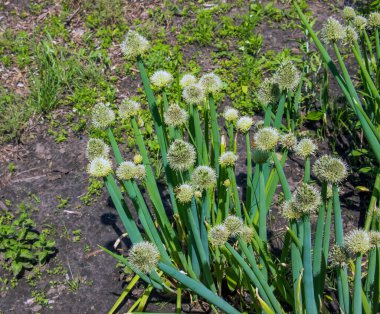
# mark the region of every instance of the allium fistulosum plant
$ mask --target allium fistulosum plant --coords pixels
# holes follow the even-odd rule
[[[324,309],[326,271],[330,266],[335,268],[340,308],[348,313],[353,298],[352,308],[356,309],[378,297],[378,273],[376,269],[379,253],[379,235],[360,230],[348,234],[350,246],[345,247],[339,199],[339,185],[348,175],[347,165],[340,159],[330,156],[322,156],[311,166],[311,157],[316,154],[317,146],[309,137],[297,140],[292,119],[296,118],[302,78],[294,64],[289,61],[283,62],[272,78],[264,81],[258,93],[265,110],[265,120],[255,125],[253,137],[251,133],[254,123],[253,117],[241,116],[234,108],[225,108],[222,114],[224,126],[218,124],[219,93],[225,85],[215,73],[204,74],[199,80],[191,74],[186,74],[179,80],[183,99],[182,103],[172,103],[168,95],[173,78],[172,74],[161,70],[149,76],[142,61],[149,48],[149,42],[135,31],[129,31],[121,47],[125,57],[136,61],[140,74],[160,149],[160,154],[170,207],[165,205],[150,160],[149,154],[137,120],[141,110],[140,104],[128,98],[121,101],[117,116],[108,104],[98,104],[93,108],[92,121],[94,127],[106,131],[114,157],[112,162],[109,145],[99,139],[90,139],[87,146],[88,172],[91,176],[102,178],[133,246],[126,255],[105,250],[136,274],[110,312],[114,313],[121,302],[140,278],[148,284],[144,294],[136,303],[141,311],[152,288],[177,295],[177,312],[181,312],[181,298],[184,291],[208,301],[216,313],[217,308],[226,313],[256,312],[275,313],[316,313]],[[268,241],[268,213],[274,201],[278,182],[281,186],[285,200],[281,206],[281,214],[290,222],[279,255],[273,254]],[[114,137],[112,129],[115,122],[131,124],[136,142],[136,154],[132,160],[125,160]],[[298,186],[292,194],[284,169],[288,154],[293,154],[304,160],[305,170]],[[355,275],[353,294],[350,293],[347,269],[351,252],[358,266],[368,251],[370,264],[366,285],[361,287],[361,274]],[[246,187],[244,200],[234,171],[241,151],[246,152]],[[310,218],[318,214],[317,228],[313,247]],[[364,237],[371,245],[354,249],[351,244],[359,242],[359,237]],[[330,229],[333,212],[334,218],[335,243],[330,244]],[[322,191],[310,180],[312,171],[322,184]],[[239,149],[237,139],[244,136],[246,146]],[[153,90],[162,95],[157,103]],[[372,222],[379,226],[379,213]],[[360,299],[365,288],[365,303]],[[132,207],[127,206],[126,198],[131,200]],[[233,298],[223,298],[233,292]]]

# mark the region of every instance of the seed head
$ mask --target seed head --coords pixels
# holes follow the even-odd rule
[[[343,25],[341,25],[339,21],[332,17],[329,17],[323,26],[322,30],[321,31],[321,36],[323,40],[326,44],[331,43],[336,43],[343,40],[345,36],[345,29]]]
[[[295,154],[299,157],[305,159],[310,156],[314,155],[317,149],[317,145],[315,145],[313,141],[309,138],[304,138],[299,141],[295,148]]]
[[[274,79],[274,83],[275,81],[278,85],[280,90],[294,90],[298,85],[300,80],[300,76],[298,71],[297,69],[291,61],[284,61],[279,67],[275,74]]]
[[[346,248],[337,245],[333,245],[331,248],[329,255],[330,262],[332,267],[340,267],[342,268],[348,265],[350,258]]]
[[[232,152],[230,151],[226,151],[228,152],[225,152],[220,156],[219,161],[220,165],[224,167],[232,167],[234,166],[236,162],[238,157]]]
[[[115,115],[114,111],[109,108],[109,103],[105,104],[101,103],[98,103],[93,107],[92,112],[92,123],[96,129],[105,129],[111,125],[115,119]]]
[[[241,218],[238,217],[233,215],[229,215],[231,216],[226,217],[223,224],[229,232],[231,236],[236,236],[240,234],[243,226],[243,222],[242,222]]]
[[[348,233],[345,237],[345,243],[347,248],[350,253],[355,255],[358,254],[364,254],[371,249],[371,243],[369,235],[367,231],[360,229],[356,229],[358,230],[353,230]]]
[[[270,79],[266,78],[261,84],[258,91],[258,98],[259,102],[265,106],[269,104],[273,104],[277,103],[281,95],[281,93],[280,89],[278,85],[273,79],[273,78]]]
[[[156,269],[158,263],[160,258],[160,253],[155,245],[147,241],[143,241],[136,244],[130,250],[128,255],[129,261],[132,265],[135,268],[143,273],[149,273]]]
[[[133,161],[133,162],[137,165],[142,163],[143,159],[143,158],[140,154],[136,154],[135,156],[134,154]]]
[[[280,143],[282,147],[288,149],[288,150],[292,150],[296,147],[297,143],[297,139],[295,135],[292,133],[289,133],[281,135],[280,139]]]
[[[129,161],[125,161],[121,163],[116,170],[116,175],[118,179],[123,180],[131,180],[136,176],[136,172],[137,172],[136,166],[133,162]]]
[[[254,234],[252,229],[248,226],[244,225],[241,229],[241,231],[240,235],[245,242],[250,243],[252,241],[253,235]]]
[[[103,140],[95,138],[90,138],[88,142],[87,141],[86,154],[87,159],[91,161],[92,160],[97,157],[102,157],[107,158],[109,154],[110,150],[110,148]]]
[[[259,149],[255,149],[254,148],[252,157],[254,162],[254,163],[259,164],[263,164],[268,161],[268,160],[270,156],[270,152],[268,151],[263,151]]]
[[[243,116],[238,119],[236,123],[236,128],[239,132],[243,133],[247,133],[249,131],[253,124],[253,119],[247,116]]]
[[[191,176],[191,182],[192,184],[196,189],[201,191],[207,189],[214,187],[216,183],[216,175],[215,171],[211,168],[207,166],[198,166],[193,172]]]
[[[340,158],[333,157],[328,155],[324,155],[317,160],[314,164],[312,168],[313,172],[318,179],[323,182],[324,181],[331,183],[339,183],[343,181],[348,175],[348,167],[344,161]]]
[[[378,12],[371,12],[368,18],[368,24],[369,28],[373,29],[380,28],[380,13]]]
[[[239,116],[239,114],[238,110],[235,109],[230,107],[227,107],[224,111],[223,116],[226,121],[234,123],[238,120]]]
[[[138,165],[136,165],[136,169],[135,178],[136,179],[140,181],[141,181],[145,180],[146,176],[146,170],[144,165],[140,164]]]
[[[345,37],[343,43],[346,45],[354,45],[358,38],[358,35],[355,29],[351,26],[347,26],[345,29]]]
[[[220,78],[216,74],[212,73],[209,73],[202,76],[199,81],[199,85],[201,85],[204,90],[206,94],[215,94],[219,92],[223,87],[223,83]]]
[[[162,88],[167,86],[173,81],[173,77],[171,73],[168,72],[163,70],[158,70],[160,71],[156,71],[150,78],[151,84],[159,88]]]
[[[191,84],[184,88],[183,93],[182,91],[182,96],[186,103],[193,104],[200,104],[204,101],[205,97],[205,92],[201,85],[197,84]]]
[[[141,106],[140,103],[128,98],[127,98],[123,100],[119,107],[119,113],[120,117],[124,119],[128,119],[133,116],[136,116],[139,112],[141,110]]]
[[[170,168],[177,171],[183,171],[188,170],[194,165],[196,157],[196,153],[194,148],[191,144],[177,138],[171,145],[168,151],[167,157]]]
[[[352,22],[357,31],[360,32],[364,30],[366,28],[367,24],[367,19],[365,17],[357,15],[353,20],[353,22]]]
[[[108,176],[112,171],[112,165],[111,161],[107,158],[101,157],[95,157],[95,158],[91,160],[88,166],[87,171],[89,175],[95,177],[100,178]]]
[[[177,199],[180,203],[185,204],[191,202],[192,199],[194,195],[194,191],[193,187],[189,184],[182,184],[176,188],[175,193]]]
[[[280,139],[280,135],[277,129],[270,127],[266,127],[259,129],[254,135],[254,146],[258,149],[264,151],[269,151],[274,150],[276,146]]]
[[[169,106],[167,110],[164,114],[164,120],[166,125],[175,127],[179,127],[185,124],[188,120],[188,113],[177,104],[173,104]]]
[[[356,13],[354,9],[351,7],[348,6],[344,7],[342,14],[342,17],[347,21],[351,21],[356,17]]]
[[[371,230],[373,231],[369,231],[370,242],[373,248],[376,247],[380,247],[380,233],[379,231],[375,231]]]
[[[298,219],[302,216],[298,209],[295,205],[295,203],[293,199],[292,199],[284,202],[281,209],[281,213],[283,217],[289,220],[294,220]]]
[[[217,225],[213,227],[212,227],[210,231],[209,238],[210,241],[213,246],[223,246],[229,238],[230,234],[227,228],[223,225]]]
[[[183,89],[190,85],[196,84],[196,80],[197,81],[194,75],[190,74],[185,74],[181,79],[179,83],[180,83],[180,85]]]
[[[121,45],[121,49],[126,58],[131,59],[133,59],[144,54],[149,48],[150,46],[149,42],[142,36],[140,35],[135,31],[130,30],[127,33],[124,40]]]
[[[293,197],[294,206],[301,215],[305,215],[310,214],[316,212],[321,204],[321,197],[320,193],[317,189],[310,185],[305,183],[301,183],[301,184],[296,190]]]

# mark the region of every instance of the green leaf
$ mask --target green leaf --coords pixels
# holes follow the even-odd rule
[[[363,148],[362,149],[352,150],[350,154],[352,156],[356,157],[368,154],[368,150]]]
[[[367,173],[373,170],[373,168],[371,167],[365,167],[361,168],[357,171],[360,173]]]
[[[21,272],[23,267],[22,264],[22,263],[14,261],[13,261],[11,265],[12,271],[14,276],[16,276]]]
[[[231,290],[229,291],[233,291],[235,290],[237,285],[240,280],[238,273],[237,275],[236,273],[232,267],[229,267],[225,269],[227,282],[228,288]]]
[[[308,113],[305,118],[306,120],[317,121],[322,119],[324,115],[324,113],[320,111],[312,111]]]
[[[30,251],[25,249],[22,249],[20,253],[20,257],[27,259],[34,260],[32,259],[36,259],[35,258],[34,254]]]

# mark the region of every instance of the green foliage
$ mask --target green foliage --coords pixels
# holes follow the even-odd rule
[[[45,264],[49,258],[55,253],[55,241],[50,239],[48,236],[48,229],[43,229],[40,233],[35,230],[36,226],[35,222],[30,217],[24,204],[20,204],[20,211],[16,217],[9,212],[5,211],[0,212],[0,252],[5,262],[6,269],[12,272],[14,277],[20,276],[27,269],[31,269],[37,265]]]

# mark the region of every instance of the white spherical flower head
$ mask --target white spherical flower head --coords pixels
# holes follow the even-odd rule
[[[189,184],[182,184],[175,189],[175,195],[177,199],[180,203],[185,204],[191,202],[192,199],[194,195],[194,191],[193,187]]]
[[[97,157],[103,157],[107,158],[109,154],[110,150],[110,148],[103,140],[95,138],[90,138],[88,142],[87,141],[86,154],[87,159],[91,161],[92,160]]]
[[[279,86],[273,79],[273,78],[270,79],[266,78],[262,83],[259,88],[257,96],[260,103],[266,106],[269,104],[275,104],[279,100],[281,93]]]
[[[206,94],[215,94],[219,92],[223,87],[223,83],[220,78],[216,74],[212,73],[209,73],[204,75],[200,78],[199,83],[202,87],[204,90]]]
[[[373,248],[378,247],[380,247],[380,232],[378,231],[369,231],[370,242]]]
[[[252,229],[248,226],[244,225],[241,229],[241,231],[240,235],[243,240],[248,243],[250,243],[252,241],[254,233]]]
[[[212,245],[215,246],[223,246],[229,238],[230,234],[227,228],[223,225],[217,225],[213,227],[212,227],[209,234],[209,239]]]
[[[293,204],[299,213],[303,215],[311,214],[317,212],[322,202],[320,193],[317,189],[310,185],[303,182],[296,190],[293,196]]]
[[[225,152],[220,156],[219,161],[220,165],[224,167],[232,167],[234,166],[236,162],[238,157],[233,152],[229,151]]]
[[[146,176],[146,170],[144,165],[140,164],[138,165],[136,165],[136,171],[135,176],[134,178],[140,181],[141,181],[145,180]]]
[[[312,168],[313,172],[318,179],[323,182],[324,181],[336,184],[341,182],[347,178],[348,174],[348,167],[346,163],[340,158],[333,157],[328,155],[324,155],[317,160],[314,164]]]
[[[170,168],[177,171],[183,171],[188,170],[194,165],[196,158],[196,153],[194,148],[191,144],[177,138],[171,145],[168,151],[167,157]]]
[[[367,19],[365,17],[357,15],[353,20],[352,22],[354,27],[360,32],[364,30],[366,30],[365,29],[367,25]]]
[[[256,148],[263,151],[269,151],[274,150],[276,146],[280,139],[280,135],[277,129],[270,127],[266,127],[259,129],[254,135],[254,144],[255,148]]]
[[[225,219],[223,224],[227,229],[231,235],[231,236],[235,236],[240,235],[242,230],[243,224],[242,219],[236,216],[232,215],[230,215]]]
[[[115,119],[115,115],[114,111],[109,108],[109,103],[105,104],[101,103],[98,103],[93,107],[92,112],[92,124],[93,124],[95,128],[103,130],[107,128],[113,123]]]
[[[293,150],[296,146],[297,144],[297,140],[296,136],[292,133],[289,133],[281,135],[280,139],[280,143],[282,147],[289,150]]]
[[[200,104],[204,101],[205,97],[205,92],[201,85],[197,84],[191,84],[184,88],[183,93],[182,91],[182,96],[186,103],[191,104]]]
[[[247,133],[249,131],[253,124],[253,119],[247,116],[242,116],[244,117],[239,118],[237,122],[236,123],[236,128],[239,132],[243,133]]]
[[[125,119],[129,119],[130,117],[138,115],[138,114],[141,109],[141,104],[131,99],[127,98],[123,100],[119,107],[119,114],[121,118]]]
[[[355,29],[351,26],[347,26],[345,29],[345,37],[343,43],[346,45],[354,45],[355,43],[358,39],[358,35]]]
[[[371,12],[368,18],[368,24],[369,28],[373,29],[380,28],[380,13],[378,12]]]
[[[118,179],[123,180],[132,180],[136,175],[136,166],[133,162],[129,161],[125,161],[121,163],[116,170],[116,175]]]
[[[156,71],[151,77],[150,80],[153,85],[159,88],[162,88],[168,86],[173,81],[173,77],[171,73],[168,72],[163,70],[158,70],[160,71]]]
[[[347,6],[343,8],[342,16],[343,18],[348,21],[352,21],[356,16],[356,12],[355,12],[354,8]]]
[[[293,63],[294,62],[288,61],[284,61],[279,67],[275,74],[274,79],[274,83],[275,81],[278,85],[280,90],[294,90],[298,85],[300,81],[300,76],[299,72]]]
[[[150,46],[149,42],[142,36],[140,35],[135,31],[130,30],[127,33],[124,40],[121,45],[121,49],[126,58],[131,59],[133,59],[144,54],[149,48]]]
[[[345,37],[345,26],[341,25],[339,21],[334,18],[330,17],[325,23],[321,31],[321,36],[324,42],[327,43],[336,43],[343,40]]]
[[[155,245],[147,241],[143,241],[136,244],[130,250],[128,255],[128,259],[132,266],[143,273],[149,273],[156,269],[158,263],[160,258],[160,253]]]
[[[87,171],[89,175],[97,178],[100,178],[108,176],[112,171],[112,164],[110,160],[106,158],[102,157],[97,157],[92,160],[91,161],[88,166]]]
[[[228,107],[224,110],[223,115],[224,119],[229,122],[231,123],[235,123],[238,119],[239,118],[239,114],[238,110],[235,109],[230,107]]]
[[[188,113],[177,104],[173,104],[169,106],[167,110],[164,114],[164,118],[165,124],[169,126],[178,127],[182,126],[186,124],[188,120]]]
[[[215,171],[211,168],[207,166],[198,166],[193,172],[191,176],[191,183],[194,188],[195,186],[195,189],[200,191],[208,189],[214,187],[216,183],[216,175]]]
[[[333,245],[330,251],[329,256],[330,262],[332,267],[344,267],[348,265],[350,259],[347,251],[346,248],[337,245]]]
[[[281,215],[285,218],[289,220],[295,220],[299,219],[302,215],[302,214],[295,205],[295,203],[293,199],[292,199],[284,202],[281,209]]]
[[[302,138],[296,146],[294,150],[296,155],[304,159],[313,155],[314,155],[317,149],[317,145],[315,145],[313,141],[309,138]]]
[[[370,250],[371,248],[371,244],[370,237],[367,231],[360,229],[356,229],[358,230],[353,230],[348,233],[345,237],[345,243],[347,248],[351,254],[364,254]]]
[[[190,74],[184,74],[179,83],[182,88],[183,89],[190,85],[196,84],[197,81],[194,75]]]

